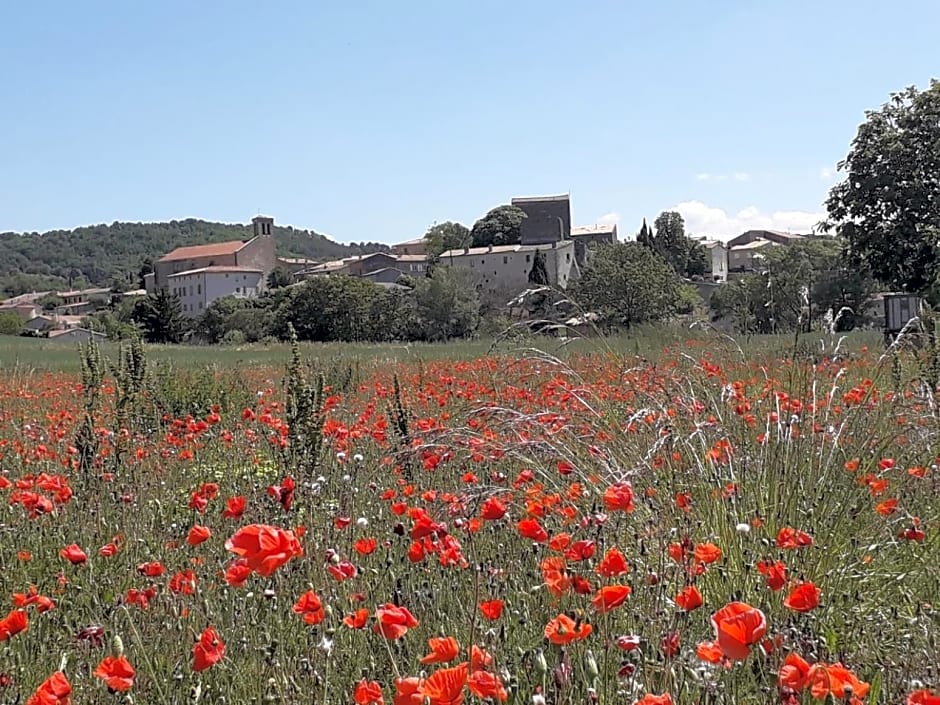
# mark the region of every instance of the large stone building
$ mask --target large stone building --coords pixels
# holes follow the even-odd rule
[[[579,273],[574,243],[571,239],[540,244],[524,244],[457,249],[444,252],[439,259],[440,265],[466,268],[475,273],[482,289],[516,293],[529,287],[529,275],[532,270],[536,253],[544,255],[546,268],[550,285],[565,288]]]
[[[183,315],[190,317],[199,317],[213,301],[229,296],[244,298],[256,298],[265,286],[265,275],[263,271],[255,268],[224,265],[213,265],[171,274],[168,278],[169,283],[168,288],[180,301]]]
[[[520,243],[525,246],[532,245],[543,245],[569,239],[571,234],[571,222],[570,197],[566,194],[555,196],[529,197],[512,198],[511,204],[519,208],[527,215],[522,222]]]

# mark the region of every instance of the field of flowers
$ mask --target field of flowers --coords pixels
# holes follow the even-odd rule
[[[290,367],[242,365],[236,369],[156,368],[134,347],[108,358],[86,349],[81,373],[16,371],[0,376],[0,600],[0,703],[275,703],[443,705],[488,701],[548,705],[568,703],[940,703],[940,413],[919,361],[861,347],[838,355],[746,354],[718,337],[686,341],[647,358],[612,353],[574,354],[563,359],[535,351],[439,361],[308,362],[301,348]]]

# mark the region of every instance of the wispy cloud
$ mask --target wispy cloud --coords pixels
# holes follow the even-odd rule
[[[680,212],[686,223],[686,231],[693,235],[714,237],[719,239],[726,240],[752,229],[766,229],[788,231],[798,233],[809,233],[826,215],[821,212],[795,211],[776,211],[772,213],[763,213],[757,207],[751,206],[732,214],[720,208],[709,205],[699,201],[687,201],[678,204],[671,209]]]
[[[750,181],[751,177],[749,173],[740,171],[733,173],[733,180],[740,182],[746,182]]]
[[[620,223],[621,219],[621,214],[617,212],[611,212],[601,216],[601,217],[597,219],[597,224],[602,225],[616,225]]]
[[[730,180],[738,182],[747,182],[751,180],[751,176],[748,172],[742,171],[736,171],[729,174],[723,173],[702,172],[695,175],[696,180],[704,182],[724,182]]]

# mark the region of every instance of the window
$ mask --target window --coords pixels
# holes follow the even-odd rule
[[[236,293],[241,293],[241,287],[236,287],[235,290]]]
[[[201,301],[198,303],[198,307],[200,310],[203,309],[203,302]]]
[[[197,285],[197,294],[201,295],[202,294],[202,290],[201,283],[200,283],[198,284]]]
[[[566,253],[566,262],[570,262],[571,257],[570,253]]]
[[[485,259],[481,259],[481,264],[484,265],[485,265],[486,262]]]
[[[531,255],[527,254],[525,258],[526,263],[529,263],[530,261]]]
[[[228,279],[229,277],[229,273],[225,273],[225,278]]]
[[[508,256],[504,256],[503,259],[503,264],[506,265],[508,264]]]
[[[193,294],[193,288],[191,284],[189,287],[189,295],[192,296]]]

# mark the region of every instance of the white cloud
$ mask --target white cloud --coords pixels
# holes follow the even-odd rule
[[[597,224],[602,225],[616,225],[620,223],[621,219],[621,214],[617,212],[611,212],[601,216],[597,221]]]
[[[746,172],[735,172],[733,176],[735,181],[744,182],[750,181],[750,175]]]
[[[696,175],[696,179],[700,181],[708,181],[714,178],[712,174],[705,172]]]
[[[706,172],[697,173],[694,179],[704,182],[724,182],[730,179],[739,182],[747,182],[751,180],[750,173],[743,171],[736,171],[730,174]]]
[[[787,231],[798,233],[809,233],[826,215],[821,212],[793,211],[777,211],[767,214],[752,206],[743,209],[734,214],[730,214],[721,208],[713,207],[699,201],[687,201],[678,204],[671,209],[679,212],[685,220],[687,233],[697,236],[707,236],[727,240],[751,229],[765,229]]]

